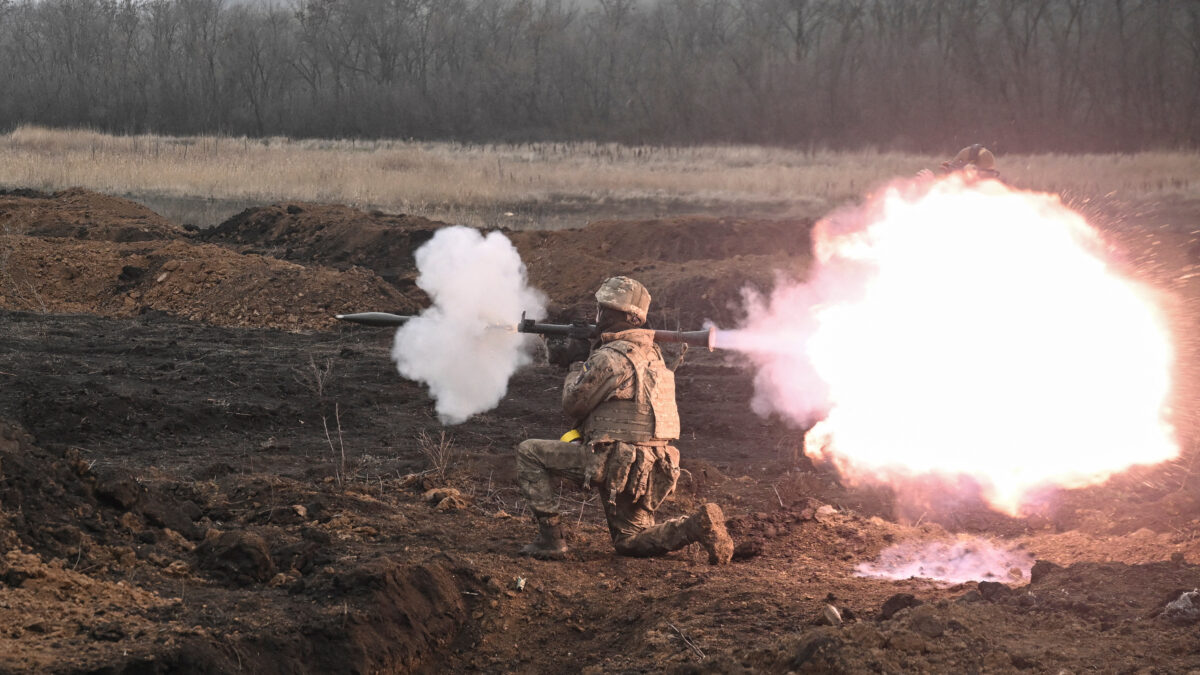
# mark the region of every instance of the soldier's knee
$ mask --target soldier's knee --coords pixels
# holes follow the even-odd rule
[[[536,456],[536,442],[532,439],[528,439],[516,445],[516,455],[519,461],[522,460],[528,461],[534,459]]]
[[[631,533],[618,533],[613,537],[612,541],[615,552],[622,556],[643,558],[655,556],[659,554],[653,541],[646,538],[641,532]]]

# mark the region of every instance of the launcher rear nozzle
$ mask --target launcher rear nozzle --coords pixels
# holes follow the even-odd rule
[[[680,343],[705,348],[711,352],[716,348],[716,326],[710,326],[706,329],[694,331],[678,331],[654,330],[654,342],[667,343]]]

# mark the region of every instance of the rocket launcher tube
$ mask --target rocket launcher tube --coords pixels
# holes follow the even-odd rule
[[[536,334],[564,336],[570,338],[591,340],[598,336],[603,342],[611,341],[616,335],[612,333],[598,334],[598,326],[581,322],[566,325],[537,323],[523,315],[517,327],[518,332]],[[711,352],[715,347],[716,327],[711,325],[708,329],[697,331],[683,331],[653,330],[655,343],[680,343],[707,348]]]
[[[599,334],[597,326],[583,322],[568,324],[558,324],[538,323],[531,319],[526,319],[523,312],[520,322],[515,327],[517,332],[533,334],[562,336],[577,339],[591,340],[598,337],[603,341],[611,340],[612,333]],[[682,331],[654,330],[654,341],[662,343],[682,343],[706,348],[711,352],[715,347],[716,327],[711,325],[708,329],[696,331]],[[339,320],[378,327],[401,326],[413,317],[380,312],[353,313],[334,315]]]

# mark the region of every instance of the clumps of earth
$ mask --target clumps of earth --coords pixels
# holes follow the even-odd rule
[[[220,484],[149,480],[126,469],[85,461],[76,450],[62,452],[40,449],[19,427],[0,421],[0,612],[5,650],[0,665],[6,672],[90,671],[102,663],[116,672],[231,671],[239,668],[262,672],[280,668],[326,672],[391,664],[402,670],[424,659],[464,622],[463,587],[441,563],[407,565],[385,560],[331,567],[329,522],[336,516],[331,503],[309,493],[310,503],[281,508],[258,506],[239,514]],[[317,607],[332,589],[340,589],[341,617],[326,617]],[[346,661],[347,653],[365,649],[381,652]],[[259,596],[229,597],[237,589],[255,589]],[[318,645],[329,649],[326,655],[308,653]],[[303,639],[288,633],[301,628],[308,633]]]
[[[800,453],[803,431],[750,413],[751,374],[719,354],[689,353],[676,373],[682,423],[683,478],[661,516],[684,514],[706,500],[722,504],[738,547],[732,566],[711,568],[694,546],[660,560],[614,557],[596,495],[563,486],[558,498],[572,553],[562,564],[515,556],[534,530],[516,488],[511,448],[526,438],[555,438],[570,424],[557,413],[562,371],[542,361],[517,372],[498,408],[449,429],[439,425],[428,392],[396,375],[389,361],[391,331],[336,323],[332,314],[357,311],[418,312],[428,300],[416,286],[411,253],[445,223],[332,205],[293,203],[250,209],[209,230],[179,227],[136,203],[84,191],[0,191],[0,583],[0,672],[555,672],[567,666],[585,672],[1186,672],[1200,668],[1193,641],[1200,621],[1200,502],[1192,452],[1174,464],[1132,471],[1102,486],[1056,494],[1045,511],[1022,519],[1002,517],[970,502],[945,513],[910,512],[886,489],[850,486]],[[655,293],[655,322],[663,328],[697,328],[705,318],[732,324],[743,287],[769,288],[778,274],[801,274],[808,267],[808,221],[697,216],[645,221],[600,221],[573,230],[509,232],[556,318],[570,318],[608,275],[633,274]],[[858,576],[857,569],[899,543],[958,541],[972,536],[1015,549],[1036,561],[1026,578],[1006,573],[958,584]],[[1156,260],[1152,282],[1168,289],[1184,309],[1196,307],[1199,278],[1156,223],[1118,219],[1132,260]],[[1183,416],[1180,434],[1195,439],[1196,420]]]

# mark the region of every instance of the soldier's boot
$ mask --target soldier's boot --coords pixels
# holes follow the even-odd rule
[[[614,537],[614,546],[619,554],[636,557],[649,557],[658,556],[684,547],[692,543],[700,543],[709,555],[709,563],[715,565],[729,563],[734,547],[724,525],[725,520],[719,505],[707,503],[691,516],[677,518],[649,527],[632,535]]]
[[[725,518],[721,509],[716,503],[706,503],[694,514],[688,517],[684,523],[687,533],[692,540],[701,544],[708,554],[710,564],[715,565],[730,563],[734,549],[734,544],[725,527]]]
[[[563,560],[568,549],[564,539],[559,515],[545,516],[537,515],[538,535],[534,542],[523,547],[520,551],[521,555],[533,557],[544,560]]]

